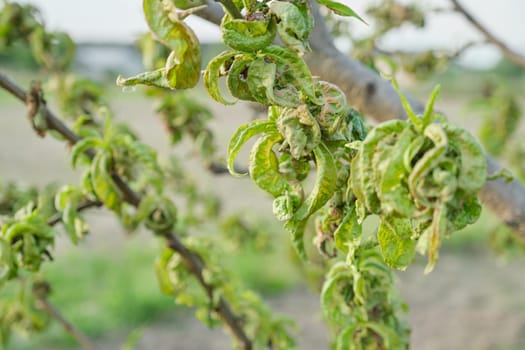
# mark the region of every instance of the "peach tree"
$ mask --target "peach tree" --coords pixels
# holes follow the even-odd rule
[[[424,25],[424,14],[416,8],[389,1],[368,11],[380,24],[370,38],[355,40],[355,51],[372,70],[338,54],[329,37],[349,34],[339,16],[347,16],[364,22],[349,6],[329,0],[272,0],[219,0],[220,5],[197,0],[143,0],[143,10],[150,32],[138,40],[147,71],[132,77],[117,77],[118,86],[147,85],[147,94],[158,101],[158,111],[175,145],[185,136],[193,140],[207,170],[239,177],[249,174],[255,185],[273,197],[273,213],[289,236],[297,255],[305,261],[322,258],[326,270],[320,296],[323,313],[332,331],[332,349],[408,349],[410,327],[402,320],[406,307],[393,290],[393,270],[406,270],[418,253],[429,257],[425,272],[430,273],[438,260],[441,240],[477,220],[482,210],[478,195],[488,191],[495,199],[486,203],[508,224],[523,236],[523,208],[505,196],[503,207],[493,204],[511,188],[517,197],[524,190],[516,181],[505,185],[494,162],[467,130],[455,126],[433,108],[440,89],[436,86],[425,107],[401,93],[394,78],[390,84],[373,73],[386,54],[377,48],[377,38],[404,22]],[[36,331],[45,327],[50,316],[60,321],[86,350],[94,348],[90,341],[61,318],[47,299],[50,286],[37,275],[42,265],[50,260],[60,224],[75,245],[90,231],[81,212],[92,207],[107,207],[129,231],[143,226],[166,243],[155,265],[161,290],[180,304],[196,309],[196,316],[209,327],[224,326],[232,336],[235,349],[295,349],[289,321],[273,314],[257,294],[245,288],[221,264],[221,252],[208,237],[188,234],[196,224],[217,216],[218,204],[184,176],[177,165],[158,162],[156,151],[142,142],[128,126],[115,122],[99,85],[69,72],[76,46],[66,33],[48,31],[34,8],[6,1],[0,15],[0,48],[21,43],[29,48],[50,79],[43,85],[35,81],[27,92],[1,73],[0,86],[25,104],[31,125],[39,136],[50,136],[71,146],[70,164],[84,171],[81,181],[38,193],[11,188],[2,206],[0,237],[0,285],[20,284],[19,298],[2,302],[0,310],[0,341],[6,343],[14,330]],[[183,92],[196,86],[202,77],[207,93],[217,102],[227,105],[247,101],[265,108],[264,116],[238,127],[228,143],[226,163],[217,162],[214,135],[206,125],[212,114]],[[184,19],[197,14],[219,25],[227,49],[202,65],[200,43]],[[433,52],[411,57],[391,55],[387,63],[418,75],[427,74],[448,59]],[[257,138],[249,154],[248,170],[238,169],[235,161],[240,150],[251,138]],[[191,214],[179,213],[169,189],[175,180],[178,190],[174,195],[187,197]],[[56,95],[60,111],[69,119],[60,119],[47,107],[44,93],[48,89]],[[363,229],[363,222],[372,215],[379,219],[378,227],[370,233]],[[304,241],[313,221],[315,254]],[[492,149],[504,146],[492,139],[486,130],[482,137]],[[515,123],[520,112],[506,111],[503,116]],[[504,123],[500,140],[508,138],[513,129]],[[362,116],[370,116],[380,123],[368,124]],[[234,230],[235,220],[226,229]]]

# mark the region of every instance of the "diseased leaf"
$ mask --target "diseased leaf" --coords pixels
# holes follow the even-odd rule
[[[316,162],[317,176],[314,187],[309,195],[301,205],[290,221],[286,223],[285,228],[289,231],[292,236],[292,242],[297,251],[302,258],[306,258],[303,239],[305,227],[309,217],[324,205],[334,194],[336,187],[337,173],[333,157],[328,148],[322,143],[314,149],[314,154]]]
[[[122,195],[118,187],[114,182],[110,174],[111,170],[112,158],[104,151],[100,151],[95,157],[92,162],[91,169],[91,177],[92,187],[95,195],[103,202],[105,206],[114,211],[119,212],[122,204]]]
[[[102,146],[102,139],[94,137],[88,137],[90,138],[85,138],[79,141],[73,146],[71,150],[70,160],[72,168],[76,168],[78,162],[84,154],[88,149],[95,149]]]
[[[261,50],[261,54],[269,58],[276,63],[278,67],[286,68],[287,74],[290,78],[290,83],[291,83],[314,103],[320,105],[324,102],[316,96],[313,78],[306,63],[291,50],[286,48],[272,45]]]
[[[341,251],[346,254],[349,252],[349,246],[353,246],[357,244],[361,238],[362,230],[362,226],[358,222],[357,214],[354,207],[346,208],[346,213],[343,219],[338,227],[334,233],[334,238],[336,247]]]
[[[144,72],[132,77],[126,78],[119,76],[117,77],[116,84],[119,86],[129,86],[140,85],[153,86],[170,89],[172,88],[166,76],[164,67],[154,71]]]
[[[379,182],[377,172],[373,164],[373,159],[376,152],[377,145],[389,135],[400,133],[406,126],[405,122],[398,120],[393,120],[385,122],[371,130],[360,146],[358,158],[352,164],[353,170],[359,173],[355,175],[352,171],[353,180],[352,185],[358,198],[362,196],[363,202],[370,213],[379,213],[381,209],[380,202],[376,192],[376,186]]]
[[[458,180],[458,186],[468,192],[476,192],[482,187],[486,180],[487,174],[487,165],[486,158],[482,149],[471,134],[466,130],[449,125],[446,125],[445,130],[450,139],[454,140],[459,145],[460,159],[460,170]]]
[[[425,179],[425,178],[440,162],[446,150],[448,139],[445,132],[441,126],[437,124],[431,124],[425,128],[424,135],[434,143],[433,147],[429,150],[418,160],[410,174],[408,181],[411,193],[413,197],[420,205],[432,207],[434,206],[431,200],[427,198],[427,194],[421,184]]]
[[[257,186],[276,197],[283,195],[287,191],[293,191],[290,185],[286,180],[278,171],[278,161],[273,149],[275,145],[282,141],[282,136],[277,133],[268,133],[257,140],[251,151],[250,155],[249,168],[250,176]]]
[[[317,175],[316,181],[310,195],[305,200],[294,216],[294,220],[301,220],[306,219],[323,206],[333,195],[336,189],[335,184],[336,186],[337,175],[335,163],[331,153],[327,147],[322,143],[314,149],[314,154],[316,163]]]
[[[241,100],[250,101],[256,101],[252,95],[249,89],[247,79],[248,71],[250,63],[254,61],[254,57],[250,55],[241,55],[236,57],[229,70],[227,80],[228,89],[233,96]]]
[[[383,215],[389,215],[395,212],[402,216],[408,217],[412,216],[416,208],[410,195],[408,186],[406,184],[408,177],[404,164],[405,158],[405,154],[410,146],[415,136],[415,132],[410,128],[406,127],[401,133],[392,151],[388,154],[384,170],[381,172],[379,180],[380,184],[378,192],[378,196],[381,202],[381,207],[383,211]]]
[[[286,46],[301,55],[310,50],[308,42],[308,37],[313,27],[313,17],[310,12],[309,7],[302,3],[295,3],[280,1],[274,1],[269,4],[270,12],[278,19],[277,24],[277,30],[281,39]]]
[[[405,270],[407,266],[411,263],[414,257],[416,241],[412,239],[412,228],[408,219],[397,219],[393,217],[381,219],[377,234],[378,239],[384,259],[385,263],[391,267],[401,270]]]
[[[272,133],[277,131],[276,127],[274,122],[266,120],[255,120],[238,128],[231,138],[228,147],[228,160],[227,164],[229,172],[234,176],[241,176],[246,175],[235,172],[234,163],[236,156],[244,144],[252,137],[260,133]]]
[[[283,109],[276,123],[280,133],[284,137],[286,144],[290,149],[290,154],[296,159],[300,159],[305,156],[307,156],[318,146],[321,141],[321,131],[319,125],[310,112],[307,105],[301,105],[296,108],[287,108]]]
[[[223,18],[221,24],[221,33],[224,44],[235,50],[252,53],[264,48],[273,42],[276,34],[276,25],[273,17],[269,17],[259,20],[232,19],[230,15],[226,14]]]
[[[228,61],[234,58],[238,53],[230,50],[228,50],[223,52],[214,58],[209,62],[207,67],[204,73],[204,84],[208,92],[213,99],[222,104],[227,105],[232,105],[237,101],[231,101],[225,100],[222,96],[220,92],[219,84],[219,80],[221,76],[221,67]]]
[[[150,0],[143,0],[143,8],[147,23],[155,38],[170,49],[173,50],[166,61],[165,67],[151,72],[146,72],[131,78],[125,79],[120,77],[116,80],[118,85],[131,85],[142,84],[174,89],[183,89],[195,87],[200,77],[201,63],[201,55],[200,46],[197,37],[190,27],[185,24],[182,20],[182,16],[177,13],[175,6],[172,2],[168,1]]]
[[[252,97],[257,101],[265,105],[276,105],[286,107],[295,107],[299,105],[300,99],[297,90],[288,88],[278,89],[276,80],[277,68],[276,64],[266,62],[263,58],[259,58],[251,62],[248,71],[247,84]]]

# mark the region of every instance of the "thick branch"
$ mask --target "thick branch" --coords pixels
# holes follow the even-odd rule
[[[167,246],[179,254],[192,274],[195,276],[210,298],[211,300],[214,295],[214,287],[204,280],[203,273],[205,266],[201,257],[196,253],[188,249],[176,235],[172,232],[167,232],[164,236]],[[242,345],[243,349],[248,350],[252,350],[252,344],[250,340],[247,336],[240,322],[240,318],[234,314],[228,303],[221,297],[215,310],[220,316],[228,328]],[[80,140],[80,137],[73,132],[64,124],[46,107],[42,106],[44,115],[45,114],[48,127],[60,133],[70,144],[74,144]],[[112,177],[122,193],[125,201],[134,206],[138,206],[141,201],[141,196],[130,188],[121,177],[115,174]],[[0,73],[0,87],[11,93],[24,103],[26,102],[26,92],[9,79],[4,74]],[[87,152],[88,156],[93,157],[93,152]]]
[[[316,2],[312,0],[311,4],[315,19],[315,27],[310,37],[310,42],[313,52],[308,54],[305,58],[313,74],[333,83],[342,88],[346,95],[349,104],[357,109],[362,113],[378,122],[394,119],[405,119],[406,115],[397,94],[389,82],[383,79],[375,72],[337,50]],[[481,190],[480,197],[484,205],[504,222],[515,230],[521,237],[525,238],[525,189],[517,180],[507,183],[501,180],[488,181]],[[197,15],[219,25],[221,19],[220,10],[217,6],[210,6]],[[497,172],[502,167],[494,159],[487,157],[489,174]],[[416,113],[421,113],[424,109],[424,104],[414,99],[409,97],[412,107]]]
[[[485,36],[486,41],[493,44],[499,48],[504,56],[512,62],[524,68],[525,68],[525,56],[521,55],[506,45],[503,41],[498,38],[492,33],[475,18],[473,16],[458,0],[450,0],[454,6],[454,10],[464,16],[466,20],[470,23],[479,31]]]

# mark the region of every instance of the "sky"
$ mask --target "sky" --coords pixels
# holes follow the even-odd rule
[[[140,34],[147,30],[141,7],[142,0],[92,0],[88,1],[72,0],[24,0],[19,2],[30,3],[40,8],[47,25],[54,30],[65,30],[77,41],[104,42],[131,42]],[[385,48],[411,50],[439,47],[449,49],[459,48],[465,43],[482,37],[461,16],[453,14],[433,15],[424,31],[405,26],[392,32],[384,40]],[[462,4],[466,7],[497,36],[503,39],[511,47],[525,55],[525,26],[523,18],[525,11],[525,0],[461,0]],[[466,65],[478,67],[490,66],[499,60],[498,50],[484,45],[470,50],[461,58]],[[217,27],[191,15],[187,21],[202,42],[219,41],[220,37]],[[367,19],[364,10],[371,0],[341,0]],[[441,7],[449,5],[449,0],[413,0],[424,6]],[[369,29],[358,21],[354,26],[357,31],[365,32]]]

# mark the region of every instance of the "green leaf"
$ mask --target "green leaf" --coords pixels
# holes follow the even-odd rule
[[[278,170],[278,161],[273,149],[275,145],[282,141],[282,136],[277,133],[268,133],[258,139],[253,147],[250,154],[249,166],[250,176],[257,186],[266,191],[275,197],[282,195],[287,191],[293,191],[290,185]]]
[[[425,126],[421,120],[415,113],[412,109],[412,108],[408,100],[400,90],[397,81],[394,79],[392,79],[392,84],[399,97],[402,104],[403,108],[407,114],[408,117],[411,122],[416,128],[418,131],[422,131],[425,127]]]
[[[380,223],[377,234],[378,239],[385,262],[391,267],[401,270],[405,270],[407,266],[411,263],[415,255],[415,249],[416,241],[411,238],[413,230],[409,220],[391,217],[389,218],[383,218]]]
[[[277,131],[276,127],[274,122],[266,120],[255,120],[238,128],[231,138],[228,147],[228,160],[227,164],[229,172],[234,176],[241,176],[246,175],[235,172],[234,163],[236,157],[238,153],[242,147],[249,139],[257,134],[262,133],[268,133]]]
[[[208,92],[213,99],[222,104],[227,105],[232,105],[237,101],[228,101],[223,98],[220,92],[219,83],[219,79],[221,75],[221,67],[227,62],[236,56],[239,52],[228,50],[223,52],[214,58],[209,62],[207,67],[204,73],[204,84]]]
[[[351,17],[355,17],[356,18],[365,24],[367,24],[367,22],[362,19],[356,12],[347,6],[341,3],[329,0],[317,0],[318,3],[324,5],[330,9],[335,13],[341,16]]]
[[[430,124],[434,121],[434,106],[435,102],[439,95],[440,89],[440,85],[437,85],[431,94],[430,98],[427,103],[425,110],[422,117],[422,122],[424,127],[428,126]]]

